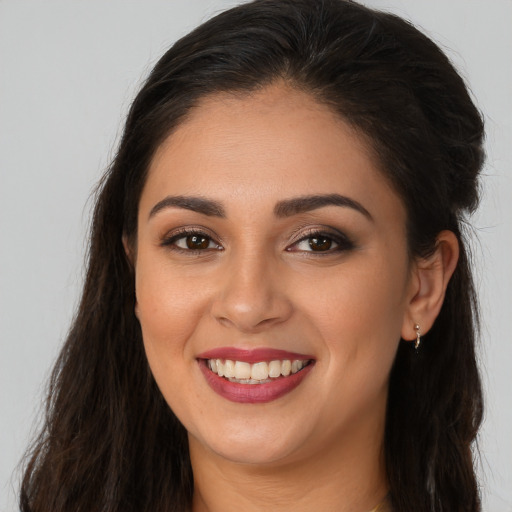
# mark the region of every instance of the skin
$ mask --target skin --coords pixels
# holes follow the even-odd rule
[[[419,323],[424,333],[430,328],[442,304],[445,288],[457,261],[457,242],[451,232],[440,233],[437,252],[426,261],[408,259],[405,206],[380,171],[366,144],[346,123],[306,94],[279,83],[247,96],[216,95],[206,98],[159,148],[152,162],[140,202],[136,248],[125,246],[135,266],[137,309],[150,368],[167,402],[187,429],[194,476],[194,511],[266,510],[329,510],[361,512],[370,510],[388,493],[383,458],[383,438],[389,374],[400,338],[415,339],[414,323]],[[244,404],[228,401],[211,390],[198,366],[197,357],[201,352],[226,345],[245,349],[267,347],[313,355],[316,364],[298,387],[279,399],[264,404]],[[284,217],[275,215],[275,205],[284,200],[315,194],[344,195],[362,206],[369,215],[349,206],[330,205]],[[168,196],[192,196],[217,201],[224,209],[224,217],[209,215],[174,205],[154,207]],[[341,232],[345,238],[329,249],[313,251],[310,244],[313,230],[334,238]],[[185,228],[207,235],[205,249],[187,250]]]

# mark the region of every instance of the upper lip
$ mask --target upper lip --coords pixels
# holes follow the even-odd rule
[[[314,359],[312,356],[278,349],[266,348],[245,349],[233,347],[220,347],[205,351],[198,355],[196,359],[217,359],[239,361],[250,363],[254,363],[266,361],[279,360],[310,360]]]

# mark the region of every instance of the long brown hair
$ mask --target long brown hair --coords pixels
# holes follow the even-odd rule
[[[193,490],[186,432],[162,397],[152,377],[143,350],[140,328],[134,314],[134,276],[123,249],[122,236],[136,244],[137,208],[149,164],[157,147],[206,94],[223,91],[248,92],[280,79],[308,93],[332,109],[367,137],[383,171],[401,197],[408,211],[408,239],[411,256],[426,255],[434,249],[437,233],[448,228],[459,238],[461,255],[441,312],[417,354],[407,343],[401,343],[391,374],[385,438],[385,450],[391,501],[395,512],[478,512],[480,506],[471,448],[482,418],[482,394],[475,354],[477,311],[464,230],[465,217],[478,203],[477,177],[483,162],[483,122],[460,76],[437,46],[405,20],[343,0],[256,0],[216,16],[176,43],[158,62],[131,106],[118,153],[99,186],[92,225],[87,273],[80,305],[50,381],[44,428],[28,455],[20,499],[22,512],[129,512],[188,511]]]

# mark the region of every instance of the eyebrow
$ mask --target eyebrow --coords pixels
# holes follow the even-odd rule
[[[151,210],[149,214],[149,219],[151,218],[163,209],[174,207],[190,210],[209,216],[224,218],[226,217],[225,211],[223,207],[219,202],[201,197],[187,196],[168,196],[157,203]]]
[[[327,194],[323,195],[314,195],[302,196],[281,201],[276,204],[274,208],[274,213],[276,217],[283,218],[329,206],[347,207],[356,210],[370,220],[374,220],[369,211],[358,202],[348,197],[338,194]],[[225,209],[220,202],[202,197],[188,196],[168,196],[157,203],[151,210],[149,214],[149,219],[151,218],[163,209],[175,207],[190,210],[208,216],[223,218],[226,217]]]
[[[362,214],[369,220],[373,219],[369,211],[358,202],[348,197],[337,194],[328,194],[324,195],[308,195],[281,201],[275,205],[274,212],[277,217],[287,217],[328,206],[332,206],[347,207],[355,210]]]

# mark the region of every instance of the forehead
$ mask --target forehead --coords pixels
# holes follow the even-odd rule
[[[216,94],[205,98],[193,109],[188,117],[159,147],[151,164],[146,188],[156,196],[164,191],[175,194],[204,194],[220,200],[240,199],[242,204],[253,201],[256,190],[271,202],[279,201],[285,196],[333,193],[351,194],[370,204],[379,199],[401,211],[402,203],[380,170],[367,141],[328,107],[316,101],[311,95],[282,84],[276,84],[256,92],[240,94]]]

